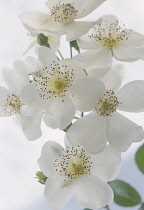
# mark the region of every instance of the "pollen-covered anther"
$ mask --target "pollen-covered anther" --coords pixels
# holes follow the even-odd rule
[[[119,104],[121,104],[118,100],[115,94],[112,90],[107,90],[103,96],[104,97],[100,98],[96,106],[96,110],[99,115],[104,116],[111,116],[112,113],[115,112]]]
[[[55,20],[56,21],[61,22],[67,24],[73,22],[73,21],[76,17],[77,15],[77,11],[74,6],[74,5],[69,3],[65,4],[61,4],[61,2],[58,3],[60,4],[58,4],[52,8],[51,12],[51,16],[53,16]]]
[[[66,65],[60,66],[59,63],[52,62],[51,66],[49,69],[46,67],[42,70],[34,75],[33,76],[34,80],[33,81],[36,85],[39,95],[42,99],[53,99],[58,97],[62,98],[62,102],[65,95],[65,94],[68,90],[71,85],[72,85],[74,76],[73,69],[69,70],[67,66]]]
[[[9,116],[17,114],[21,113],[20,112],[20,108],[24,105],[22,101],[21,102],[20,97],[15,94],[11,93],[13,94],[9,94],[7,97],[5,104],[3,106],[3,112],[5,112],[5,114],[9,115]]]
[[[125,41],[128,40],[130,33],[125,29],[125,25],[120,25],[119,21],[115,21],[109,25],[107,25],[107,21],[105,21],[105,24],[100,24],[94,27],[94,31],[97,32],[89,36],[91,39],[97,42],[101,45],[107,47],[111,49],[116,46],[121,44]]]
[[[54,165],[57,173],[62,176],[65,176],[71,179],[71,181],[72,181],[76,180],[79,176],[86,175],[90,175],[91,165],[92,165],[91,161],[90,156],[88,156],[84,148],[78,147],[80,146],[74,146],[76,147],[69,148],[68,147],[66,151],[64,151],[64,153],[59,156],[59,159],[56,159]]]

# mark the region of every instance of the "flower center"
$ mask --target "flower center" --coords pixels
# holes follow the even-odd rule
[[[112,113],[116,111],[117,108],[120,103],[117,98],[115,94],[112,90],[107,90],[101,99],[100,98],[96,106],[96,110],[99,115],[104,116],[111,116]]]
[[[86,149],[79,147],[81,146],[76,146],[71,148],[67,148],[66,152],[65,150],[64,153],[59,155],[59,159],[56,159],[54,165],[57,173],[58,173],[62,176],[66,176],[72,180],[70,181],[73,181],[80,177],[80,176],[85,175],[90,175],[90,171],[92,163],[91,162],[90,155],[89,157],[85,150]]]
[[[108,26],[107,23],[107,21],[106,20],[104,25],[101,24],[94,27],[94,29],[95,33],[94,33],[90,36],[89,37],[95,42],[100,44],[101,45],[111,49],[116,46],[121,44],[127,40],[128,40],[130,33],[127,32],[127,30],[125,30],[125,26],[124,25],[122,26],[119,25],[119,21],[115,21]]]
[[[24,105],[22,101],[21,102],[20,97],[12,93],[11,95],[10,93],[7,97],[6,102],[3,106],[3,109],[4,113],[5,113],[10,116],[12,115],[19,114],[20,112],[20,108]]]
[[[74,76],[73,69],[70,72],[68,69],[66,65],[62,66],[58,65],[60,64],[58,63],[53,62],[53,64],[51,64],[49,71],[46,66],[42,71],[37,72],[33,77],[34,78],[33,82],[35,82],[39,95],[42,99],[53,99],[57,97],[59,97],[63,99],[70,86],[72,85]]]
[[[73,5],[69,3],[65,4],[60,4],[60,3],[58,4],[52,8],[51,12],[51,16],[53,16],[55,20],[56,21],[61,22],[67,24],[73,22],[73,21],[76,17],[77,13],[77,11]]]

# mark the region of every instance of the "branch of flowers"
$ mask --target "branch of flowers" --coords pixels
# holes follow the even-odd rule
[[[59,49],[58,52],[61,58],[64,59],[63,55],[61,53]]]

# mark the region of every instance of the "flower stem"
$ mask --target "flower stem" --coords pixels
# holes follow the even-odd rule
[[[70,46],[70,53],[71,59],[73,57],[71,43]]]
[[[61,53],[59,49],[58,52],[61,58],[64,59],[63,55]]]
[[[108,205],[106,206],[105,207],[106,210],[110,210],[109,206]]]

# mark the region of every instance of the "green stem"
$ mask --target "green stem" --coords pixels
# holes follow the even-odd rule
[[[74,119],[80,119],[78,117],[74,117]]]
[[[71,59],[73,57],[71,43],[70,46],[70,53]]]
[[[63,55],[61,53],[59,49],[58,52],[61,58],[64,59]]]

